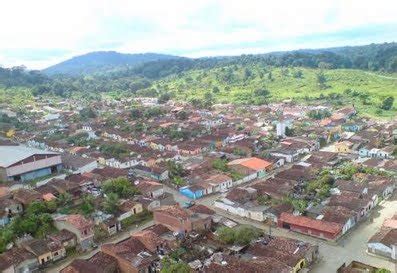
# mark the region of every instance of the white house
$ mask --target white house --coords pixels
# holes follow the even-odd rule
[[[390,258],[396,261],[397,259],[397,228],[390,228],[384,227],[370,239],[367,244],[367,248],[368,252],[388,258]]]
[[[214,202],[214,206],[218,208],[226,211],[232,214],[254,220],[262,222],[266,220],[265,212],[267,211],[268,207],[264,206],[258,206],[251,202],[247,202],[243,204],[239,204],[238,202],[234,202],[226,198],[220,198]]]

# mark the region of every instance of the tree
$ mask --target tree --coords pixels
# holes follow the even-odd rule
[[[103,190],[106,194],[113,193],[117,194],[119,197],[124,198],[130,198],[137,194],[138,192],[137,188],[127,179],[123,177],[119,177],[119,178],[107,180],[104,184],[102,188]]]
[[[254,92],[255,96],[263,97],[266,98],[270,97],[270,92],[265,88],[258,88],[260,89],[256,89]]]
[[[287,77],[289,75],[289,71],[288,68],[282,68],[281,70],[281,74],[283,77]]]
[[[46,206],[44,202],[36,201],[35,201],[30,204],[29,205],[26,210],[26,214],[29,215],[39,215],[48,212],[47,206]]]
[[[270,72],[269,70],[268,76],[268,80],[273,81],[274,80],[272,74],[271,70]]]
[[[72,201],[72,195],[66,192],[65,193],[61,193],[58,197],[58,205],[61,207],[63,207],[71,205]]]
[[[182,165],[171,160],[166,162],[167,169],[169,173],[170,178],[179,177],[180,177],[184,176],[185,172]]]
[[[327,88],[326,84],[327,80],[325,75],[324,75],[323,71],[320,71],[317,75],[317,81],[320,88],[321,89],[325,89]]]
[[[244,245],[248,244],[255,239],[257,239],[261,234],[260,230],[254,227],[246,225],[243,225],[236,228],[222,227],[217,230],[217,232],[219,240],[226,244],[235,244]]]
[[[318,67],[318,68],[323,69],[330,69],[334,68],[332,66],[332,64],[325,62],[319,62]]]
[[[179,111],[176,115],[179,120],[186,120],[188,117],[188,113],[184,110],[180,110],[182,111]]]
[[[289,137],[293,136],[294,134],[294,129],[289,127],[286,127],[285,130],[285,135]]]
[[[219,87],[215,86],[214,86],[212,91],[215,93],[219,93],[220,91]]]
[[[135,119],[141,118],[142,116],[142,110],[139,108],[137,107],[135,107],[131,109],[130,112],[130,116]]]
[[[212,167],[217,170],[224,172],[226,172],[230,169],[229,168],[227,164],[227,161],[223,159],[215,159],[212,163]]]
[[[94,241],[98,243],[103,241],[109,234],[107,230],[106,230],[101,226],[95,226],[94,229]]]
[[[97,116],[95,112],[92,108],[88,107],[89,108],[84,108],[81,110],[80,111],[80,115],[83,120],[87,119],[96,118]]]
[[[159,107],[148,107],[150,108],[146,108],[143,113],[143,117],[146,118],[159,117],[163,115],[165,113],[163,109]]]
[[[391,271],[383,268],[379,268],[381,269],[377,269],[376,268],[375,273],[391,273]]]
[[[92,195],[85,195],[83,198],[83,202],[80,207],[81,210],[84,215],[87,216],[94,212],[95,210],[94,203],[94,199]]]
[[[182,186],[186,185],[186,181],[182,178],[178,176],[176,176],[171,179],[172,183],[178,186]]]
[[[203,106],[207,108],[210,108],[212,106],[214,98],[213,99],[213,94],[210,92],[206,92],[204,95]]]
[[[217,232],[219,240],[227,244],[232,244],[234,243],[236,239],[235,237],[235,233],[233,229],[228,227],[222,227],[218,229]]]
[[[318,120],[320,120],[331,116],[331,112],[329,110],[325,109],[319,109],[317,110],[312,110],[308,112],[308,116],[311,118]]]
[[[258,238],[261,234],[261,233],[258,229],[251,226],[241,226],[235,230],[235,236],[236,240],[235,243],[242,245],[246,245],[250,243],[251,243],[251,241]]]
[[[112,214],[114,214],[117,210],[119,206],[120,201],[119,197],[116,193],[112,192],[111,192],[106,195],[106,198],[103,204],[103,207],[106,212]]]
[[[261,195],[257,197],[257,202],[261,205],[267,205],[270,201],[270,197],[267,195]]]
[[[306,210],[307,206],[308,206],[307,201],[304,200],[294,199],[291,202],[291,203],[295,210],[300,211],[298,212],[302,213]]]
[[[300,78],[299,79],[303,78],[303,74],[302,70],[299,69],[295,71],[293,75],[295,79],[296,78]]]
[[[13,239],[14,235],[13,231],[9,228],[4,228],[0,230],[0,253],[4,252],[5,251],[7,246]]]
[[[163,93],[159,96],[158,101],[158,103],[162,104],[167,102],[171,99],[171,95],[168,93]]]
[[[246,68],[244,70],[244,80],[245,80],[249,79],[252,75],[252,71],[250,69]]]
[[[386,110],[390,110],[392,107],[394,102],[394,98],[391,96],[388,97],[384,100],[383,101],[381,107],[381,109]]]
[[[191,267],[190,269],[189,265],[182,261],[175,261],[168,258],[163,258],[162,262],[161,260],[162,266],[160,273],[188,273],[192,272]]]

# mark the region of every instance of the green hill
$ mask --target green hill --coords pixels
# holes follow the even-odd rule
[[[244,104],[262,104],[289,99],[302,103],[325,103],[337,106],[354,104],[362,114],[386,118],[395,117],[397,110],[397,43],[385,43],[362,46],[321,49],[311,49],[263,54],[192,59],[158,54],[122,54],[115,52],[96,52],[76,57],[46,70],[47,73],[70,73],[62,75],[49,76],[37,71],[29,71],[22,67],[0,68],[0,89],[4,89],[0,94],[0,102],[7,102],[15,99],[16,103],[20,104],[31,96],[47,97],[52,95],[65,98],[73,96],[88,100],[98,99],[102,96],[124,97],[139,96],[159,96],[163,102],[170,98],[189,101],[198,106],[208,106],[214,102]]]
[[[175,56],[155,53],[131,54],[120,53],[112,51],[100,51],[98,52],[93,52],[83,55],[74,57],[65,61],[44,69],[42,72],[48,75],[63,74],[74,76],[84,74],[101,73],[120,69],[124,69],[147,62],[162,60],[166,60],[179,58]]]
[[[214,102],[245,104],[260,104],[266,101],[278,101],[290,99],[302,102],[324,102],[336,105],[353,104],[365,115],[384,117],[394,117],[397,112],[396,105],[390,111],[384,111],[379,107],[384,99],[392,95],[397,102],[397,74],[384,75],[361,70],[345,69],[330,69],[326,70],[307,68],[286,68],[264,67],[259,65],[245,66],[230,65],[225,67],[215,68],[209,70],[203,69],[193,70],[178,76],[171,76],[153,83],[159,89],[179,99],[192,101],[210,99]],[[261,90],[269,90],[269,96],[261,96]],[[321,85],[318,79],[322,74],[326,81]]]

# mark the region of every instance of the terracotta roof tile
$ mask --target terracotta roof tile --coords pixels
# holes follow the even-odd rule
[[[264,170],[268,168],[272,165],[272,163],[268,161],[254,157],[250,157],[252,158],[247,158],[239,159],[229,162],[228,165],[241,165],[247,167],[256,171]]]
[[[279,221],[280,221],[291,224],[304,227],[311,229],[315,229],[321,231],[327,232],[335,235],[341,232],[343,226],[341,224],[312,219],[308,217],[302,216],[295,216],[291,214],[287,213],[282,213],[280,216]]]

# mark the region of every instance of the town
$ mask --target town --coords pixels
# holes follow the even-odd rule
[[[196,107],[189,103],[157,98],[140,97],[115,99],[110,97],[102,100],[38,99],[18,111],[7,105],[0,106],[0,272],[51,272],[74,273],[99,272],[107,273],[186,272],[341,272],[397,272],[397,121],[366,118],[352,105],[337,108],[324,104],[301,105],[291,101],[286,101],[258,106],[239,106],[227,104],[215,104],[206,109]]]

